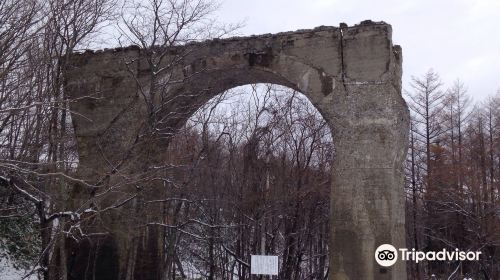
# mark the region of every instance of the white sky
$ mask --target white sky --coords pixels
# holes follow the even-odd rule
[[[217,14],[220,21],[230,23],[245,21],[245,27],[240,31],[241,35],[263,34],[314,28],[321,25],[338,26],[341,21],[351,26],[367,19],[375,21],[385,21],[393,26],[393,42],[402,46],[403,50],[404,87],[409,89],[408,83],[412,75],[420,76],[431,68],[438,72],[447,88],[457,78],[463,81],[469,89],[469,94],[477,101],[494,94],[500,89],[500,0],[345,0],[222,0],[222,5]]]

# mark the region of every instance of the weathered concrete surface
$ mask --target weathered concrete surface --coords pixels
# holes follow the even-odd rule
[[[408,111],[401,94],[401,70],[402,56],[400,47],[392,44],[391,25],[367,21],[355,26],[321,27],[310,30],[210,41],[189,45],[172,50],[172,57],[182,53],[182,59],[170,72],[170,84],[166,92],[170,100],[160,111],[159,131],[166,135],[182,125],[196,109],[212,97],[230,88],[251,83],[272,83],[286,86],[303,92],[331,125],[336,152],[331,198],[330,280],[388,279],[397,280],[406,279],[405,263],[399,262],[391,268],[381,269],[374,260],[375,249],[381,244],[388,243],[404,248],[403,160],[407,149]],[[82,262],[95,258],[105,262],[107,268],[91,267],[99,275],[107,275],[103,279],[159,279],[162,267],[158,263],[162,256],[161,233],[153,227],[136,227],[138,223],[154,222],[158,215],[153,206],[140,206],[149,193],[144,191],[127,201],[152,165],[161,163],[162,144],[168,144],[168,137],[148,140],[148,112],[146,104],[148,83],[151,76],[146,59],[147,50],[131,48],[74,54],[67,72],[67,93],[78,101],[72,103],[72,116],[77,138],[80,163],[78,175],[99,187],[75,186],[73,206],[93,204],[103,209],[117,201],[126,201],[120,210],[107,211],[86,226],[89,231],[110,233],[93,256],[90,252],[96,248],[77,244],[69,248],[68,255]],[[69,272],[76,279],[87,279],[83,268],[73,267]],[[161,190],[152,186],[150,190],[157,195]]]

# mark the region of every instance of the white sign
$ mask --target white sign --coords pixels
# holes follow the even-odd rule
[[[251,255],[251,274],[272,275],[278,275],[278,256],[271,256],[255,255]]]

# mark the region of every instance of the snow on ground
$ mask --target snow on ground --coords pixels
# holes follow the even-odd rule
[[[7,252],[0,248],[0,279],[3,280],[21,280],[26,274],[30,272],[29,270],[20,269],[16,268],[11,258]],[[34,275],[29,276],[31,277],[26,278],[26,280],[35,280],[39,279]]]

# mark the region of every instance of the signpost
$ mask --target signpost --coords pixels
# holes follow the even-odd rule
[[[251,255],[251,274],[268,275],[278,275],[278,256],[253,255]]]

